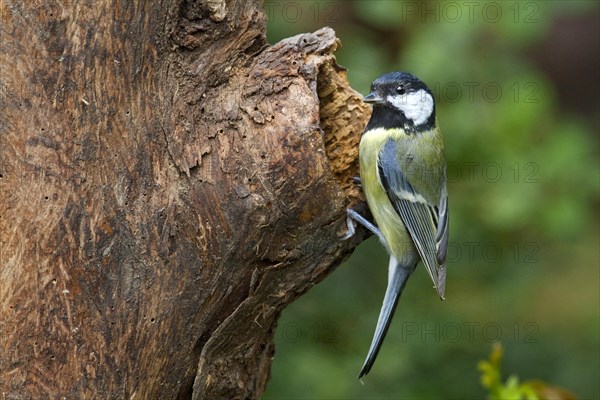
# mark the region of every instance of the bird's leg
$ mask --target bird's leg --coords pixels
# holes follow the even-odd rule
[[[356,185],[360,187],[362,187],[361,180],[359,176],[356,176],[352,178],[352,182]]]
[[[351,208],[347,208],[347,222],[348,231],[342,238],[342,240],[347,240],[355,234],[355,226],[354,221],[359,223],[371,232],[378,238],[385,248],[389,251],[389,247],[386,240],[380,230],[373,224],[357,212]]]
[[[347,235],[351,232],[348,238],[354,235],[355,231],[354,223],[351,221],[355,221],[359,223],[379,238],[383,242],[385,243],[385,240],[380,230],[373,224],[353,209],[349,208],[347,210],[347,224],[350,231],[345,235]]]

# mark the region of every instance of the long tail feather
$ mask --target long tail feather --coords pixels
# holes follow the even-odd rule
[[[359,380],[370,371],[374,363],[387,332],[390,324],[399,298],[403,290],[410,275],[414,270],[414,266],[408,268],[399,264],[395,257],[391,256],[390,258],[388,274],[388,285],[385,294],[382,307],[379,316],[375,332],[368,354],[358,377]]]

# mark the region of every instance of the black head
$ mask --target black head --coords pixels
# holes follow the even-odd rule
[[[385,128],[402,128],[408,133],[414,133],[429,130],[435,126],[435,106],[432,92],[422,81],[413,75],[403,72],[391,72],[380,77],[371,84],[371,92],[364,98],[365,102],[373,104],[373,113],[366,129]]]

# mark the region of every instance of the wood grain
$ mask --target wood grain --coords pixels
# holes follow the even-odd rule
[[[280,310],[319,281],[348,255],[365,234],[341,243],[339,236],[345,231],[345,208],[360,198],[350,179],[356,172],[357,143],[369,114],[332,55],[339,44],[331,28],[297,36],[271,46],[265,40],[265,18],[259,1],[104,1],[63,2],[44,0],[21,2],[4,0],[0,4],[0,394],[6,399],[55,398],[155,399],[184,398],[258,398],[266,386],[274,350],[272,340]]]

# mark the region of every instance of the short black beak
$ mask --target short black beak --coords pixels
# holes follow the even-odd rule
[[[383,98],[382,98],[377,94],[373,92],[372,92],[363,98],[363,100],[364,102],[372,104],[379,104],[383,102]]]

